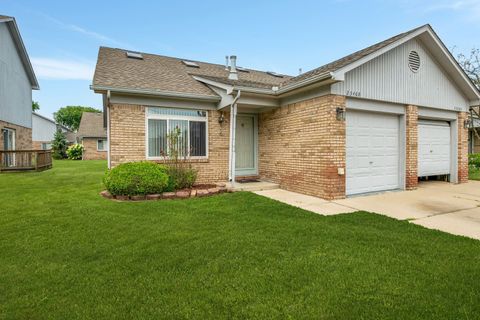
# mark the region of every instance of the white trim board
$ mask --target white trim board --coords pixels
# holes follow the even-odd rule
[[[418,110],[418,117],[421,118],[439,120],[456,120],[458,115],[456,111],[450,111],[434,109],[429,108],[419,107]]]
[[[216,103],[209,102],[203,101],[181,100],[177,99],[172,99],[157,97],[136,96],[128,95],[116,94],[112,92],[110,100],[110,103],[117,104],[124,104],[141,105],[148,106],[169,107],[174,108],[193,109],[212,110],[216,110]]]
[[[346,103],[347,113],[349,109],[355,110],[366,111],[381,113],[385,113],[396,114],[400,115],[405,114],[405,106],[400,104],[396,104],[387,102],[383,102],[370,100],[350,98],[346,98]]]

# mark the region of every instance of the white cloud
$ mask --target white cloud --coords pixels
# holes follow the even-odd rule
[[[54,23],[64,29],[72,31],[86,36],[99,41],[108,43],[113,44],[120,47],[131,47],[129,44],[118,41],[115,39],[100,33],[94,31],[88,30],[86,28],[73,24],[69,24],[61,21],[46,14],[40,14],[48,20]]]
[[[92,80],[94,71],[94,63],[90,63],[73,60],[65,60],[46,58],[37,58],[33,57],[31,59],[36,76],[41,79],[73,80]]]

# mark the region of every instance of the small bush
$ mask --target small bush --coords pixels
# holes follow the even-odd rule
[[[104,184],[108,191],[113,195],[134,195],[157,194],[165,191],[169,181],[167,170],[168,170],[165,166],[150,162],[131,162],[127,163],[121,164],[107,172],[104,178]]]
[[[480,153],[475,153],[477,154],[469,154],[469,167],[472,169],[480,169]]]
[[[68,159],[75,160],[81,160],[82,158],[83,153],[84,149],[83,145],[79,144],[74,144],[70,146],[69,146],[66,152]]]
[[[197,170],[190,167],[180,166],[169,166],[168,169],[169,180],[168,187],[169,191],[178,190],[180,189],[191,188],[194,184],[197,178]]]

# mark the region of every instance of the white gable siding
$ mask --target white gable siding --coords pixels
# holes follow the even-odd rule
[[[33,114],[32,117],[32,141],[52,141],[57,128],[56,124],[37,115]]]
[[[446,74],[426,50],[420,41],[415,38],[358,67],[346,73],[344,82],[332,84],[332,93],[357,96],[361,98],[386,101],[398,103],[452,110],[468,110],[468,101]],[[420,69],[415,73],[411,71],[408,65],[408,55],[413,49],[419,54],[421,61]]]
[[[6,121],[11,123],[29,128],[32,128],[32,91],[30,82],[6,23],[0,23],[0,120]]]

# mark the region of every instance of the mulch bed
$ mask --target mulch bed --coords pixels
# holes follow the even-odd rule
[[[221,193],[228,192],[232,192],[232,190],[226,187],[225,183],[219,183],[215,184],[201,184],[193,186],[191,189],[186,189],[178,190],[174,192],[166,192],[159,194],[137,195],[133,196],[123,195],[114,195],[110,194],[107,190],[100,192],[100,195],[105,198],[118,201],[137,201],[152,200],[175,199],[184,199],[196,197],[202,197],[215,195]]]

